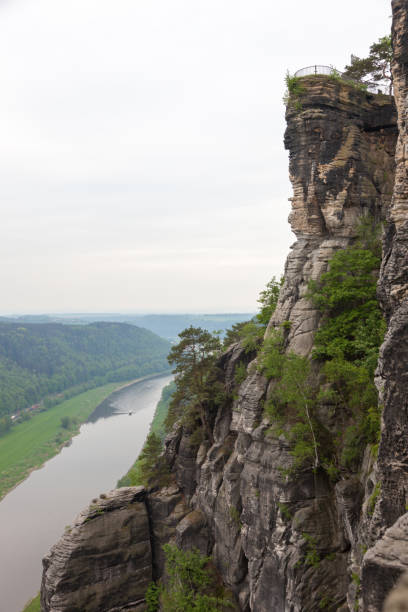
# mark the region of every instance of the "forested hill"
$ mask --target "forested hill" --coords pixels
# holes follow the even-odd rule
[[[58,393],[68,388],[86,383],[97,385],[112,381],[128,380],[168,369],[166,357],[170,347],[168,342],[149,331],[129,324],[99,322],[86,325],[66,325],[53,323],[39,324],[22,324],[0,322],[0,415],[11,414],[36,402],[48,395]]]
[[[160,336],[169,340],[178,342],[178,334],[184,329],[191,326],[205,329],[211,332],[220,330],[224,332],[235,324],[252,319],[255,313],[231,313],[209,314],[148,314],[142,315],[132,314],[98,313],[78,313],[80,314],[36,315],[27,315],[10,318],[0,317],[0,321],[12,322],[21,324],[32,323],[59,323],[81,325],[98,321],[127,323],[147,329]]]

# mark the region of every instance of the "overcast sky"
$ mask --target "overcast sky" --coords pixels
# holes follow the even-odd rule
[[[290,244],[295,240],[287,225],[290,191],[287,154],[283,147],[284,109],[282,102],[285,73],[317,62],[342,68],[352,54],[365,55],[370,44],[390,30],[390,3],[382,0],[311,1],[231,0],[0,0],[0,193],[1,204],[0,245],[1,313],[44,312],[233,312],[254,311],[259,292],[273,275],[281,275]]]

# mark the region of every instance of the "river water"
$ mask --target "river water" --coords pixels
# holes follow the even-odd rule
[[[116,482],[131,466],[143,445],[158,401],[163,387],[170,382],[172,376],[162,376],[153,379],[142,381],[113,394],[98,407],[88,422],[81,426],[80,434],[73,439],[72,443],[38,470],[32,472],[30,476],[0,502],[0,612],[21,612],[26,602],[37,593],[40,587],[42,568],[42,558],[63,533],[66,525],[70,524],[78,513],[102,492],[115,488]]]

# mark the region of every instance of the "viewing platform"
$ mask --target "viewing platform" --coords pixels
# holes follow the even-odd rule
[[[295,72],[294,76],[299,78],[308,76],[319,75],[332,77],[342,79],[351,83],[361,85],[369,92],[374,94],[383,93],[381,84],[367,81],[361,81],[352,79],[332,66],[320,65],[311,65],[298,70]]]

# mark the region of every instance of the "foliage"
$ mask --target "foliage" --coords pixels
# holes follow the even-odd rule
[[[172,396],[176,389],[176,386],[174,380],[163,388],[160,399],[156,407],[155,413],[150,427],[149,434],[153,433],[161,439],[162,444],[165,436],[165,422]],[[132,486],[138,486],[142,484],[146,481],[146,473],[144,473],[141,455],[140,455],[127,473],[117,482],[117,487]],[[162,470],[163,474],[159,476],[159,480],[166,480],[166,469]],[[165,468],[165,466],[158,466],[161,467]]]
[[[61,427],[68,430],[71,429],[77,425],[77,420],[74,418],[69,416],[65,416],[61,418]]]
[[[151,332],[130,325],[119,323],[94,323],[90,325],[33,324],[0,323],[0,415],[13,414],[40,401],[47,396],[53,396],[43,404],[48,407],[60,401],[59,394],[70,388],[77,387],[75,393],[110,382],[128,380],[156,372],[164,371],[167,367],[166,355],[170,346],[168,342],[156,336]]]
[[[258,300],[260,307],[259,311],[252,320],[236,324],[229,330],[226,333],[223,345],[226,348],[234,342],[240,342],[246,353],[251,353],[255,351],[259,348],[268,324],[273,313],[275,311],[279,296],[279,293],[284,281],[284,276],[278,281],[273,277],[267,284],[265,289],[261,291]]]
[[[368,500],[367,507],[367,512],[368,516],[372,516],[374,512],[375,506],[378,498],[381,492],[381,483],[380,481],[376,483],[376,484],[371,495]]]
[[[172,397],[176,390],[176,385],[174,381],[172,381],[163,388],[160,399],[156,407],[152,422],[150,426],[149,434],[151,432],[156,433],[161,439],[163,442],[166,434],[165,425],[165,420],[167,416],[169,405],[171,401]]]
[[[226,348],[232,344],[240,341],[241,337],[241,333],[243,328],[249,321],[244,321],[235,324],[229,329],[226,332],[223,342],[223,347]]]
[[[242,328],[240,334],[240,341],[246,353],[252,353],[258,349],[265,331],[265,327],[261,326],[255,319],[246,323]]]
[[[10,430],[12,423],[11,417],[8,415],[6,415],[1,418],[0,419],[0,436],[6,433]]]
[[[284,282],[284,278],[282,275],[279,281],[277,281],[275,276],[267,283],[266,288],[262,290],[257,301],[260,305],[260,312],[256,316],[257,321],[262,325],[266,327],[268,324],[272,315],[276,308],[279,296],[280,290]]]
[[[160,608],[160,588],[155,582],[151,582],[146,592],[145,596],[147,608],[147,612],[157,612]]]
[[[215,364],[221,349],[221,343],[217,334],[198,328],[189,327],[179,334],[180,342],[172,348],[168,356],[168,362],[174,366],[173,372],[175,376],[176,390],[172,399],[166,421],[166,429],[170,429],[178,417],[186,417],[186,422],[192,429],[196,429],[198,423],[207,438],[212,441],[212,431],[208,418],[208,408],[210,403],[217,403],[222,400],[223,385],[217,382]]]
[[[140,472],[141,478],[141,483],[145,486],[164,486],[169,483],[170,474],[168,466],[164,456],[162,456],[163,447],[161,438],[155,433],[151,432],[148,436],[139,457]]]
[[[323,595],[319,602],[319,610],[327,610],[331,608],[334,603],[333,598],[327,595]]]
[[[229,509],[231,522],[235,524],[235,525],[239,530],[241,527],[241,514],[239,510],[234,506],[230,506],[230,511]]]
[[[239,385],[246,379],[247,375],[247,368],[245,364],[241,362],[239,363],[238,363],[235,369],[234,378],[236,384]]]
[[[351,64],[346,67],[342,77],[360,81],[369,76],[369,80],[380,84],[386,82],[389,88],[390,96],[392,92],[392,74],[391,69],[392,51],[391,36],[384,36],[370,46],[370,51],[368,57],[364,58],[360,58],[352,55]]]
[[[277,504],[283,518],[287,520],[291,520],[292,519],[292,515],[287,504],[279,502]]]
[[[266,377],[274,379],[271,393],[265,405],[265,411],[272,422],[276,422],[281,426],[281,430],[291,443],[291,453],[294,459],[292,470],[296,471],[307,466],[316,469],[321,463],[319,455],[318,427],[314,415],[316,403],[317,385],[312,372],[310,361],[306,358],[291,352],[287,353],[283,352],[283,341],[280,332],[275,332],[265,342],[259,360],[261,370]],[[284,423],[289,424],[290,421],[290,427],[282,427]]]
[[[216,574],[209,557],[202,556],[197,549],[182,551],[174,545],[166,544],[163,548],[166,558],[166,571],[168,578],[165,585],[161,587],[161,609],[165,612],[220,612],[232,607],[231,601],[226,598],[222,588],[218,583]]]
[[[314,357],[318,359],[326,359],[339,358],[364,364],[372,371],[376,360],[378,347],[384,334],[385,327],[376,297],[376,278],[375,271],[379,269],[380,259],[367,249],[352,247],[337,251],[330,261],[329,271],[322,275],[318,282],[311,282],[310,287],[312,300],[318,309],[325,314],[325,324],[316,332]]]
[[[376,299],[376,280],[380,263],[379,228],[367,216],[359,222],[355,244],[334,254],[330,261],[328,270],[319,280],[309,283],[309,297],[322,314],[321,325],[315,336],[314,359],[312,363],[307,358],[285,351],[283,325],[266,338],[258,355],[258,368],[271,382],[264,410],[272,424],[271,431],[276,435],[284,435],[290,443],[293,466],[285,473],[295,473],[302,469],[324,467],[332,480],[338,479],[341,469],[353,470],[358,467],[364,446],[368,443],[375,445],[379,439],[381,409],[378,405],[376,389],[373,380],[379,349],[385,330],[385,324]],[[338,416],[344,424],[335,435],[324,428],[318,415],[321,407]]]
[[[264,342],[261,350],[258,356],[258,368],[268,379],[275,378],[279,378],[282,374],[283,365],[285,358],[283,336],[279,330],[273,330],[271,334]]]
[[[284,95],[283,101],[286,107],[294,108],[294,110],[298,112],[302,110],[301,96],[306,91],[304,86],[302,85],[300,77],[292,76],[287,72],[285,77],[286,91]]]
[[[376,297],[376,283],[380,261],[380,249],[377,226],[368,218],[362,218],[358,230],[358,238],[355,244],[334,254],[329,263],[329,269],[320,279],[309,284],[309,296],[323,315],[321,326],[315,336],[314,358],[323,363],[323,373],[330,386],[330,390],[320,394],[320,399],[328,401],[336,409],[351,416],[351,422],[346,428],[340,444],[341,450],[340,462],[343,467],[355,469],[360,461],[362,450],[366,444],[378,442],[380,427],[380,411],[376,389],[373,381],[379,347],[385,334],[385,324]]]
[[[304,559],[304,563],[313,567],[317,567],[320,561],[320,556],[317,549],[317,542],[315,537],[303,532],[302,536],[306,543],[306,553]]]

